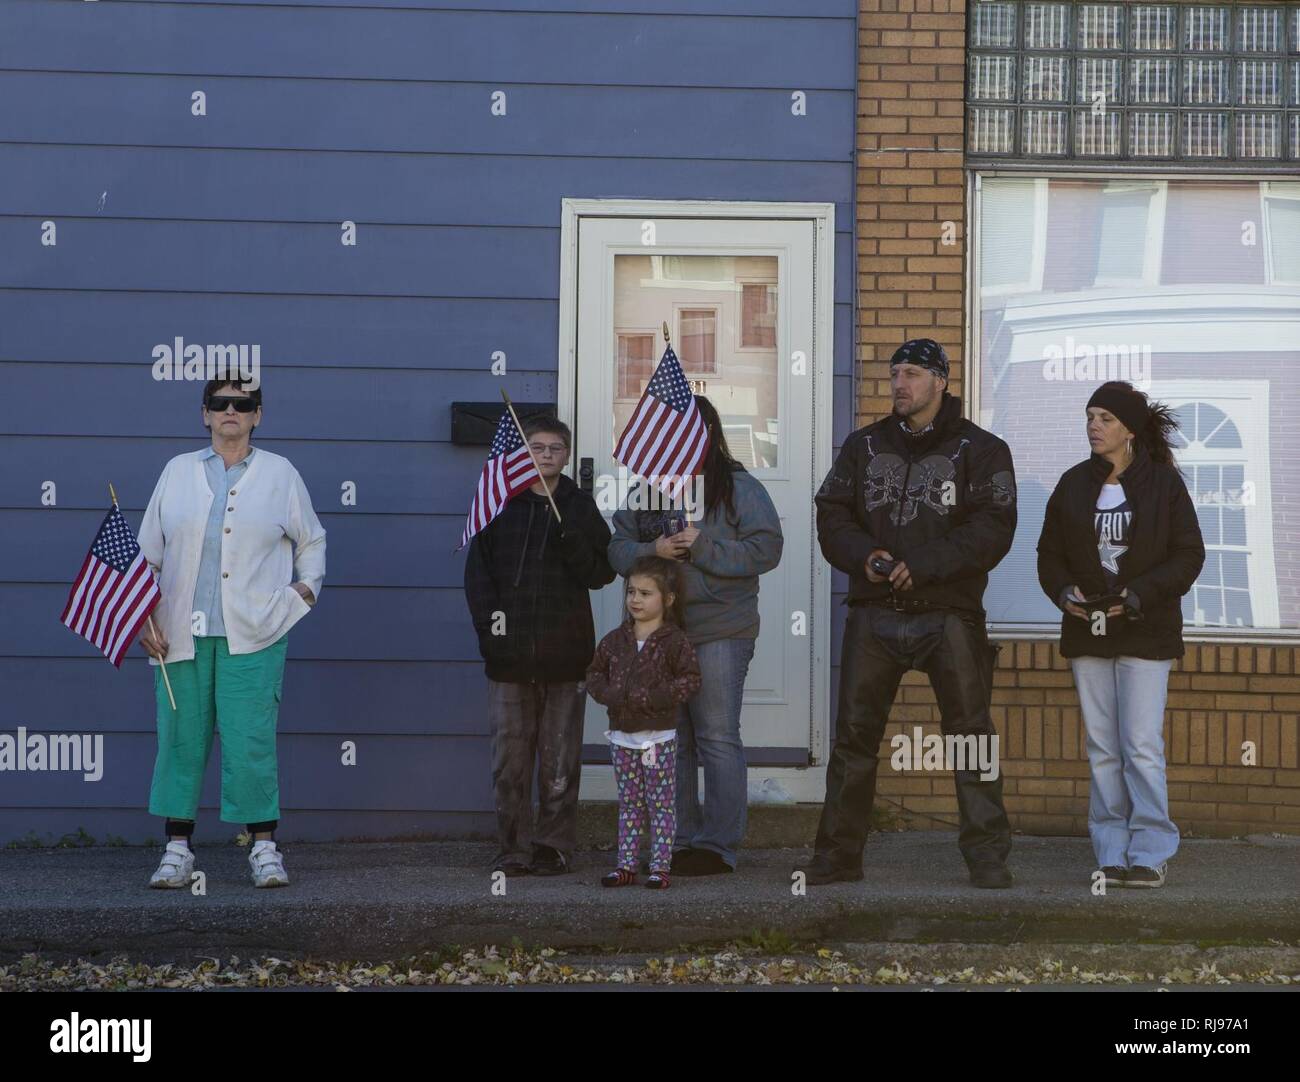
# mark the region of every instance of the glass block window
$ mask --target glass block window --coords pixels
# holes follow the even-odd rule
[[[1099,3],[1080,0],[972,0],[968,22],[966,151],[970,159],[1162,160],[1223,167],[1246,160],[1281,170],[1300,162],[1300,0],[1276,3]]]

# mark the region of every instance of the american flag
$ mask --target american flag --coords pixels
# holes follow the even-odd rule
[[[614,451],[614,458],[634,473],[655,482],[669,497],[675,497],[701,466],[709,445],[708,432],[682,368],[672,349],[668,346]]]
[[[102,523],[70,592],[61,620],[68,627],[100,650],[118,668],[127,650],[142,625],[159,602],[161,594],[152,572],[133,533],[115,504]]]
[[[502,414],[471,505],[459,549],[464,547],[472,537],[483,529],[499,514],[514,495],[542,479],[510,413],[508,408]]]

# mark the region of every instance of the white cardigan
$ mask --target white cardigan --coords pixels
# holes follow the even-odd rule
[[[318,600],[325,571],[325,532],[314,512],[304,480],[288,460],[259,446],[233,490],[220,496],[228,503],[223,519],[221,600],[229,653],[251,653],[267,647],[282,636],[312,608],[290,585],[302,581]],[[212,496],[200,451],[178,455],[166,464],[146,509],[138,537],[144,557],[160,574],[161,600],[153,619],[168,643],[167,663],[193,659],[192,609],[204,537]]]

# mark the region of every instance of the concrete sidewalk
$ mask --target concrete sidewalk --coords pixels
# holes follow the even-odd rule
[[[660,951],[776,936],[775,941],[831,943],[1101,944],[1180,943],[1300,946],[1300,838],[1263,836],[1241,841],[1186,840],[1161,891],[1113,890],[1104,898],[1090,894],[1091,849],[1087,840],[1016,837],[1012,860],[1017,886],[1000,892],[970,887],[951,832],[875,833],[868,844],[866,881],[791,892],[790,870],[807,849],[746,850],[736,875],[676,880],[667,892],[600,888],[598,878],[611,864],[611,853],[583,849],[567,877],[508,879],[505,896],[494,896],[489,872],[495,847],[477,842],[289,844],[284,849],[291,887],[256,891],[248,878],[247,850],[231,845],[197,846],[198,868],[206,873],[207,896],[145,888],[160,851],[140,847],[0,850],[0,958],[37,950],[46,955],[91,957],[120,953],[158,961],[232,952],[319,958],[393,957],[459,945],[510,944],[591,950]]]

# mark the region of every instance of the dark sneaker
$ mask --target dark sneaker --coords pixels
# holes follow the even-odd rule
[[[646,889],[668,889],[670,885],[670,876],[667,871],[659,870],[651,872],[645,884]]]
[[[1162,863],[1159,867],[1153,868],[1146,866],[1135,866],[1128,870],[1125,880],[1126,887],[1147,888],[1160,888],[1165,884],[1167,873],[1167,863]]]
[[[1012,874],[1005,864],[989,861],[975,864],[970,867],[970,876],[971,882],[975,887],[987,889],[1003,889],[1011,887],[1015,881]]]
[[[532,870],[528,865],[522,862],[513,860],[498,862],[492,871],[504,873],[507,878],[511,878],[525,876],[531,874]]]
[[[1118,866],[1103,866],[1100,870],[1103,875],[1103,882],[1106,887],[1122,887],[1127,885],[1129,870]]]
[[[795,871],[804,873],[807,885],[825,885],[838,882],[860,881],[864,878],[861,866],[854,868],[837,865],[824,856],[816,856],[809,863],[795,867]]]
[[[570,871],[567,860],[563,853],[552,847],[543,845],[538,845],[533,848],[531,868],[533,874],[541,876],[552,876],[565,874]]]
[[[601,881],[602,887],[620,887],[634,885],[636,878],[636,872],[622,868],[618,868],[602,876]]]
[[[687,847],[676,851],[672,854],[670,871],[680,873],[683,868],[689,866],[698,851]],[[648,860],[645,864],[646,871],[648,869]]]
[[[695,849],[684,851],[680,860],[675,859],[670,867],[673,873],[685,876],[703,876],[732,873],[735,869],[727,864],[719,854],[709,850]]]

